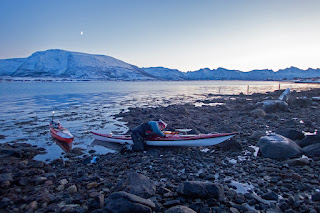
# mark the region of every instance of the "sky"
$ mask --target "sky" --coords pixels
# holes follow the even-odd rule
[[[303,69],[312,68],[320,68],[320,0],[315,0],[0,0],[0,59],[15,58],[25,58],[37,51],[43,51],[49,49],[61,49],[71,51],[111,56],[139,67],[150,67],[161,66],[182,71],[192,71],[204,68],[215,69],[219,67],[244,71],[248,71],[256,69],[271,69],[275,71],[293,66]]]

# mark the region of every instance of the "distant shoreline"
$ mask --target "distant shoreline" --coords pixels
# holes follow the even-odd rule
[[[43,77],[45,78],[25,77],[19,77],[3,76],[5,77],[0,77],[0,83],[19,82],[113,82],[117,81],[122,82],[136,82],[163,81],[181,82],[186,81],[236,81],[258,81],[275,82],[273,81],[282,82],[298,83],[315,84],[319,84],[320,80],[317,79],[317,81],[303,80],[304,79],[298,80],[254,80],[250,79],[246,80],[234,79],[209,79],[205,80],[201,79],[197,80],[125,80],[113,79],[115,80],[109,79],[77,79],[57,78],[49,78]]]

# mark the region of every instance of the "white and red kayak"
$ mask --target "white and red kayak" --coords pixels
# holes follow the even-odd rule
[[[156,136],[157,137],[151,137],[146,140],[146,144],[150,146],[187,146],[185,147],[192,146],[210,146],[218,144],[235,136],[238,133],[228,133],[206,134],[200,134],[196,135],[188,134],[178,134],[174,132],[170,134],[167,132],[165,138]],[[94,138],[98,140],[117,143],[124,144],[124,143],[133,144],[132,140],[130,135],[103,134],[91,131]]]
[[[51,136],[60,141],[61,141],[65,142],[69,144],[73,142],[74,137],[68,130],[68,129],[63,127],[59,124],[56,126],[55,126],[51,124],[49,125],[50,129],[50,132]]]

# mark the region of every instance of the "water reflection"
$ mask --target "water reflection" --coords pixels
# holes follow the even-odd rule
[[[56,144],[66,153],[70,152],[72,149],[72,143],[69,144],[69,143],[64,142],[56,140],[55,139]]]

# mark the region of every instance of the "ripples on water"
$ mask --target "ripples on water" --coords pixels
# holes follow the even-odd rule
[[[111,132],[124,133],[128,130],[125,123],[119,121],[112,116],[131,107],[144,107],[166,105],[181,103],[195,103],[196,100],[203,99],[209,94],[213,94],[217,96],[222,95],[259,92],[267,92],[279,89],[279,82],[229,81],[184,81],[182,82],[43,82],[21,83],[0,83],[0,97],[2,101],[0,104],[0,134],[6,136],[5,139],[1,139],[0,142],[25,142],[45,148],[48,153],[44,155],[38,155],[34,159],[45,161],[63,157],[66,150],[54,141],[50,136],[48,126],[51,112],[55,111],[55,119],[60,121],[63,126],[67,127],[75,137],[72,148],[78,147],[83,148],[86,152],[90,150],[95,150],[97,154],[101,154],[113,152],[112,148],[108,148],[102,143],[95,141],[88,132],[92,130],[103,132]],[[297,84],[281,82],[281,89],[289,88],[293,90],[299,90],[320,86],[316,84]]]

